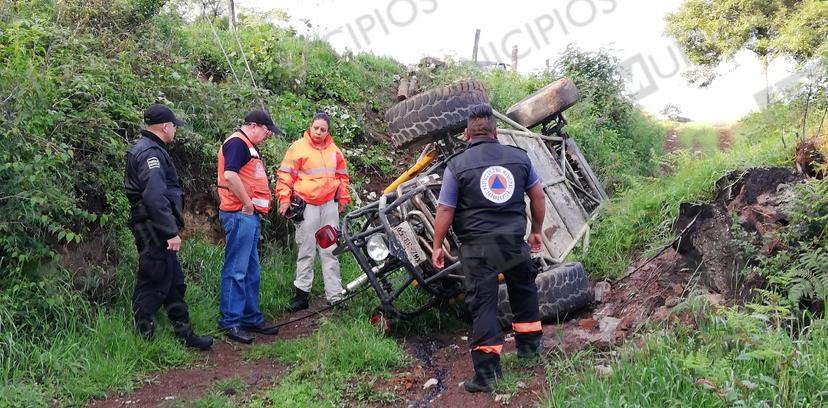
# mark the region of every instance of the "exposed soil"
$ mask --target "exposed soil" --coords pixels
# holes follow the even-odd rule
[[[732,131],[728,128],[719,128],[718,131],[719,138],[718,147],[720,151],[725,151],[729,150],[732,145],[733,141]]]
[[[237,377],[250,386],[246,389],[251,393],[257,389],[265,389],[273,386],[276,379],[287,371],[287,367],[269,359],[245,361],[243,355],[248,346],[229,341],[224,336],[219,336],[214,339],[213,349],[208,352],[200,352],[192,366],[152,374],[144,380],[144,385],[133,392],[124,392],[112,393],[102,400],[94,401],[88,405],[91,408],[138,407],[166,407],[185,401],[195,400],[205,394],[211,384],[219,380]],[[255,335],[254,344],[268,344],[278,340],[291,339],[307,336],[317,329],[320,315],[317,315],[280,328],[280,333],[276,336]],[[316,310],[324,306],[324,300],[316,299],[311,306],[311,310]],[[305,315],[299,314],[283,316],[284,321]]]
[[[826,164],[826,157],[820,149],[820,140],[816,137],[812,138],[802,140],[797,144],[795,158],[795,163],[797,171],[809,177],[817,177],[821,179],[825,176],[825,172],[818,169]]]
[[[678,135],[678,130],[675,128],[671,128],[666,131],[663,147],[665,154],[672,153],[682,149],[681,143],[679,142]]]

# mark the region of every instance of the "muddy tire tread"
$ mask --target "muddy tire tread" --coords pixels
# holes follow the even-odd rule
[[[555,321],[566,315],[583,307],[592,302],[593,296],[584,268],[580,263],[565,263],[548,269],[538,274],[536,281],[538,292],[540,315],[543,322]],[[505,284],[501,284],[498,293],[498,321],[503,328],[511,328],[511,324],[514,318],[508,298],[508,293]]]
[[[414,146],[430,142],[434,137],[459,131],[465,127],[469,106],[490,102],[482,81],[470,80],[431,90],[412,97],[395,105],[386,112],[385,117],[392,145],[396,147],[403,147]]]

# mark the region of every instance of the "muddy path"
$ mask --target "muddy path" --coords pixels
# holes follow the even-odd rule
[[[205,394],[214,382],[225,379],[238,378],[248,385],[247,390],[270,388],[280,376],[286,373],[289,367],[272,359],[245,360],[244,354],[251,346],[229,341],[222,334],[214,337],[214,345],[210,352],[197,352],[197,356],[190,366],[149,374],[143,381],[143,385],[131,392],[115,392],[108,394],[105,399],[93,401],[87,406],[92,408],[139,407],[169,407],[183,402],[196,400]],[[278,340],[293,339],[307,336],[316,330],[323,315],[319,314],[280,328],[280,333],[276,336],[255,335],[254,345],[269,344]],[[324,306],[324,301],[318,299],[311,306],[311,310],[316,310]],[[303,316],[303,312],[295,315],[283,315],[278,322]]]

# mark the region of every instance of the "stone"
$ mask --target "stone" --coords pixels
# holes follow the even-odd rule
[[[598,320],[592,319],[581,319],[578,324],[580,328],[587,331],[591,331],[595,329],[599,324]]]
[[[432,387],[438,384],[439,382],[436,378],[432,378],[430,379],[424,383],[423,388],[423,389],[427,389]]]
[[[595,368],[597,373],[600,377],[607,378],[612,376],[614,372],[612,368],[608,366],[602,365],[596,365]]]
[[[595,302],[601,303],[608,299],[611,292],[611,283],[604,281],[595,284],[594,289],[594,298]]]

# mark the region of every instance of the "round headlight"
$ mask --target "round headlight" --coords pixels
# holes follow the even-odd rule
[[[369,257],[375,261],[379,262],[385,260],[389,255],[389,250],[387,244],[386,239],[384,234],[378,234],[370,237],[367,241],[366,246],[366,250]]]

